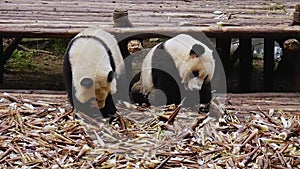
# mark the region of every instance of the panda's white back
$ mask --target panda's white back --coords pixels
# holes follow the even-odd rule
[[[184,79],[191,70],[191,69],[206,70],[208,75],[209,75],[209,80],[211,80],[213,76],[215,67],[215,61],[212,54],[213,50],[209,48],[204,44],[198,40],[189,35],[185,34],[180,34],[166,41],[164,45],[166,50],[174,59],[176,66],[180,72],[180,76]],[[197,58],[190,58],[190,51],[195,44],[200,44],[205,50],[205,51],[202,55]]]
[[[77,37],[84,36],[93,36],[98,38],[102,40],[107,46],[110,50],[116,66],[116,75],[118,76],[122,74],[125,68],[124,61],[121,53],[119,49],[118,43],[115,37],[111,34],[101,29],[100,29],[90,28],[92,29],[87,29],[79,33],[75,38]]]
[[[76,78],[88,77],[91,78],[95,78],[96,74],[96,72],[98,72],[98,76],[106,76],[106,72],[107,73],[112,70],[111,66],[110,65],[109,57],[107,54],[106,49],[102,46],[98,44],[100,43],[93,39],[89,39],[81,38],[75,41],[69,51],[70,58],[70,62],[72,66],[72,71],[74,75],[73,77],[73,81],[78,82],[81,80]]]
[[[123,72],[124,68],[124,64],[123,59],[116,40],[113,35],[100,29],[88,29],[76,35],[75,39],[69,49],[68,53],[72,71],[72,83],[76,91],[75,95],[78,100],[83,103],[89,100],[90,98],[95,97],[95,88],[86,88],[81,86],[80,83],[83,78],[99,79],[103,79],[100,85],[104,86],[107,85],[107,77],[109,72],[114,70],[113,69],[110,62],[110,57],[107,50],[103,45],[97,38],[101,40],[109,49],[111,52],[112,57],[116,66],[115,73],[117,77]],[[111,93],[116,93],[116,81],[115,79],[110,83]],[[95,84],[99,86],[99,83]]]
[[[168,52],[173,59],[183,83],[187,85],[189,90],[194,90],[192,89],[200,90],[206,76],[208,74],[208,80],[211,80],[213,76],[215,67],[215,61],[213,57],[213,50],[209,48],[203,43],[198,40],[187,34],[180,34],[166,41],[163,45],[164,50]],[[154,51],[158,49],[159,43],[149,51],[145,58],[143,62],[141,79],[143,87],[143,93],[145,94],[149,92],[153,89],[152,72],[151,70],[152,66],[152,60]],[[204,49],[204,53],[197,57],[191,57],[190,53],[192,48],[196,44],[201,45]],[[194,71],[199,71],[199,77],[196,77],[191,80],[189,74]]]
[[[166,41],[164,45],[166,50],[170,53],[171,56],[179,58],[180,59],[174,59],[175,61],[179,62],[186,62],[189,58],[189,54],[191,49],[194,44],[199,44],[205,48],[205,52],[202,54],[201,59],[203,59],[206,61],[214,61],[211,48],[206,47],[208,46],[204,44],[198,40],[189,35],[185,34],[180,34]]]

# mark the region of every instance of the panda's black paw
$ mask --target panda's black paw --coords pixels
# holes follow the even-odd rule
[[[111,124],[117,120],[119,116],[118,114],[113,114],[115,115],[110,115],[108,119],[109,123],[110,124]]]
[[[198,111],[198,113],[208,113],[210,108],[210,103],[206,103],[208,104],[200,104]]]

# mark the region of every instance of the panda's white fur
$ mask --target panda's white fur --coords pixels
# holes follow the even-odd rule
[[[200,90],[206,76],[208,76],[208,80],[211,80],[213,76],[215,67],[215,61],[212,53],[213,51],[201,42],[195,39],[191,36],[186,34],[180,34],[168,40],[164,44],[164,48],[170,55],[174,61],[177,68],[182,81],[185,85],[186,90]],[[152,91],[154,87],[151,74],[152,74],[152,58],[155,51],[159,45],[159,44],[150,50],[143,61],[141,79],[143,91],[142,91],[144,95]],[[194,57],[189,54],[194,44],[200,44],[205,50],[205,51],[202,55],[198,57]],[[189,75],[193,71],[199,72],[199,76],[194,78],[190,79]]]
[[[112,94],[116,92],[116,79],[114,78],[110,84],[107,80],[108,74],[111,70],[112,72],[112,67],[110,63],[110,59],[107,51],[103,45],[98,41],[93,38],[85,38],[88,37],[94,37],[102,40],[110,50],[112,54],[113,59],[116,65],[115,72],[116,77],[119,77],[124,70],[124,64],[122,56],[120,51],[118,45],[117,41],[114,36],[107,32],[103,30],[99,29],[87,29],[78,34],[74,39],[76,39],[72,44],[69,49],[69,60],[71,65],[72,73],[72,82],[76,91],[75,92],[75,97],[82,103],[86,102],[93,97],[97,98],[98,106],[99,108],[103,108],[105,105],[105,100],[108,93]],[[81,80],[85,78],[89,78],[93,79],[94,84],[92,88],[87,88],[80,85]]]

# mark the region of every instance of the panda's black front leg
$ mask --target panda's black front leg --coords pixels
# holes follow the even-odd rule
[[[104,118],[110,117],[111,116],[115,114],[116,114],[117,110],[113,101],[112,95],[110,94],[108,94],[108,95],[105,102],[105,107],[104,107],[101,109],[100,110]]]
[[[140,72],[134,76],[130,82],[129,87],[129,96],[131,103],[136,103],[141,106],[143,105],[148,107],[149,106],[151,105],[148,98],[148,95],[143,94],[142,89],[142,84],[140,80],[141,72]]]
[[[200,103],[199,112],[205,112],[205,113],[209,112],[210,102],[212,98],[211,87],[211,82],[209,81],[205,81],[203,85],[202,86],[201,90],[199,91],[200,99]]]
[[[169,74],[169,73],[159,69],[152,69],[153,83],[155,88],[161,90],[165,96],[167,100],[167,103],[162,103],[161,101],[161,105],[165,105],[164,104],[168,105],[172,104],[179,105],[181,102],[181,95],[180,88],[178,84],[172,75]],[[159,98],[156,99],[159,100]]]

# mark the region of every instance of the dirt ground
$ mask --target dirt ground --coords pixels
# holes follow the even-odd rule
[[[63,80],[62,68],[63,58],[64,53],[67,46],[68,40],[64,39],[23,39],[5,66],[4,80],[1,86],[2,89],[36,89],[59,90],[65,90]],[[10,43],[10,39],[4,39],[4,45],[5,47]]]
[[[0,87],[3,89],[27,89],[48,90],[65,90],[62,72],[60,73],[56,73],[54,74],[50,72],[23,72],[11,71],[7,71],[4,76],[4,82],[2,86]]]
[[[39,70],[31,71],[24,71],[6,70],[6,72],[4,75],[4,82],[2,86],[0,87],[3,89],[24,89],[45,90],[65,90],[63,78],[62,67],[62,61],[56,65],[53,64],[53,71],[49,70],[37,71]],[[60,60],[62,59],[57,59]]]

